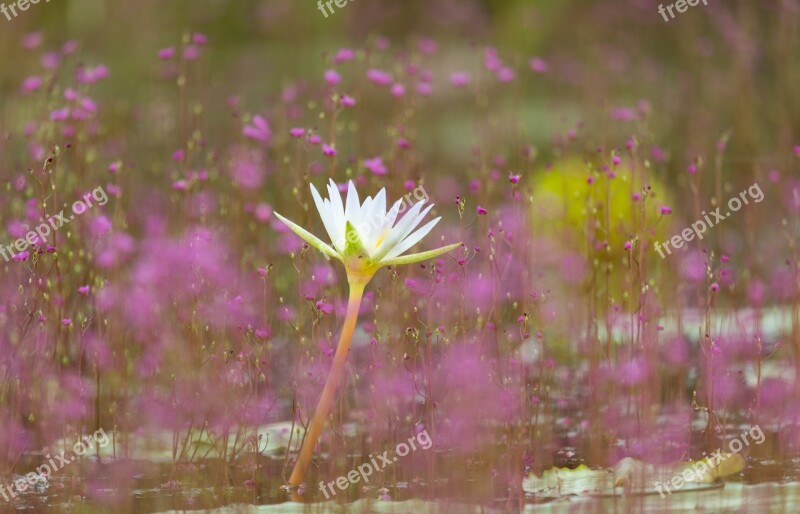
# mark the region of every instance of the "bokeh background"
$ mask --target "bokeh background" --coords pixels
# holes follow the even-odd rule
[[[800,278],[796,253],[800,204],[799,2],[795,0],[708,1],[665,23],[652,0],[580,1],[356,0],[325,18],[311,1],[245,0],[138,1],[61,0],[33,5],[11,21],[0,17],[0,244],[8,245],[97,187],[109,197],[0,269],[0,477],[22,476],[81,437],[103,428],[114,440],[49,477],[48,487],[27,492],[2,505],[82,512],[143,512],[287,502],[283,486],[328,370],[345,310],[347,289],[343,269],[307,247],[272,216],[275,210],[321,236],[324,232],[307,185],[353,180],[364,196],[385,187],[393,199],[422,186],[443,220],[418,249],[462,241],[464,248],[429,263],[382,271],[368,287],[344,384],[308,480],[310,501],[322,501],[314,483],[335,480],[372,455],[427,429],[434,449],[412,453],[369,484],[338,493],[335,502],[419,499],[515,508],[544,500],[522,481],[553,466],[612,468],[626,457],[655,465],[698,459],[757,423],[767,435],[729,480],[751,483],[797,479],[800,353]],[[652,248],[755,184],[766,200],[751,203],[663,260]]]

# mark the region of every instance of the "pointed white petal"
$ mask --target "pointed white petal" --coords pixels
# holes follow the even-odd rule
[[[372,256],[375,259],[381,259],[395,246],[399,243],[418,225],[421,220],[433,206],[432,205],[425,209],[420,216],[420,211],[424,203],[423,201],[415,204],[403,217],[396,226],[392,228],[389,234]]]
[[[437,217],[409,236],[387,253],[384,259],[389,260],[394,258],[400,255],[412,247],[421,240],[433,229],[436,224],[440,221],[441,217]]]
[[[382,188],[375,197],[374,214],[381,223],[386,214],[386,193],[385,188]]]
[[[395,202],[390,210],[383,219],[382,222],[380,232],[382,233],[391,229],[395,222],[399,213],[399,209],[403,202],[402,198]]]
[[[333,223],[333,219],[330,213],[329,203],[324,202],[316,189],[312,183],[311,188],[312,195],[321,219],[326,230],[330,238],[332,243],[336,246],[337,250],[341,251],[337,244],[335,225]]]
[[[360,234],[365,248],[372,248],[376,245],[374,243],[377,238],[378,229],[378,225],[381,220],[374,216],[374,201],[371,197],[367,197],[361,207],[359,220],[357,224],[354,223]]]
[[[345,219],[348,221],[355,222],[359,221],[358,217],[360,210],[360,205],[358,193],[351,179],[348,183],[348,187],[345,211]]]
[[[334,209],[329,199],[324,199],[323,201],[326,212],[326,215],[328,219],[328,225],[330,228],[329,234],[333,245],[340,254],[344,247],[344,232],[342,226],[337,223],[336,216],[332,214]]]
[[[345,223],[344,208],[338,188],[334,181],[330,179],[328,186],[329,199],[332,206],[331,213],[334,217],[336,225],[341,228],[341,234],[345,234]]]

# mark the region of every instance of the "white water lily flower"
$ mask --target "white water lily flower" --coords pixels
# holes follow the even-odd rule
[[[345,205],[334,181],[330,180],[328,187],[329,198],[323,199],[312,183],[310,187],[318,211],[332,242],[331,246],[296,224],[275,212],[276,216],[301,238],[326,255],[340,260],[345,264],[349,277],[356,276],[368,280],[380,267],[413,263],[437,257],[458,247],[460,243],[449,245],[435,250],[403,256],[401,255],[424,238],[442,218],[437,217],[415,231],[417,227],[432,208],[433,204],[423,209],[426,200],[419,201],[397,220],[404,199],[399,199],[387,213],[385,187],[374,198],[368,197],[360,204],[358,193],[352,181],[348,185],[348,190]]]

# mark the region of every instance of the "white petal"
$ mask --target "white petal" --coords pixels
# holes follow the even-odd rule
[[[374,215],[382,222],[386,214],[386,195],[385,188],[382,188],[375,197],[374,210]]]
[[[421,240],[433,229],[436,224],[440,221],[441,217],[437,217],[412,234],[386,254],[385,259],[392,259],[400,255],[412,247]]]
[[[426,208],[419,213],[416,218],[412,220],[410,224],[406,226],[397,244],[405,239],[419,224],[425,217],[432,208],[433,208],[434,204],[431,204]]]
[[[344,234],[345,220],[343,203],[337,186],[334,181],[330,178],[328,186],[329,199],[332,205],[331,214],[333,214],[335,222],[342,234]]]
[[[361,239],[362,244],[366,247],[372,246],[371,242],[374,238],[374,221],[371,216],[374,201],[371,197],[367,197],[361,206],[358,215],[358,220],[352,222],[354,226],[357,230]]]
[[[355,222],[359,221],[358,219],[360,211],[360,206],[358,193],[351,179],[348,183],[348,187],[345,211],[345,219],[348,221]]]
[[[329,199],[325,199],[324,201],[330,221],[330,224],[332,229],[331,238],[334,245],[340,252],[344,250],[345,234],[345,225],[339,222],[339,217],[335,213],[335,209]]]
[[[425,209],[420,216],[420,211],[425,201],[420,201],[411,208],[391,231],[372,256],[375,259],[382,259],[393,247],[399,243],[418,225],[421,220],[433,206],[432,205]]]
[[[314,201],[324,226],[334,246],[341,252],[342,249],[337,245],[335,226],[333,223],[333,219],[330,213],[329,203],[327,204],[323,201],[316,188],[311,183],[311,190]]]
[[[401,198],[395,203],[385,217],[384,222],[381,228],[381,232],[392,228],[399,213],[400,206],[401,206],[404,200]]]

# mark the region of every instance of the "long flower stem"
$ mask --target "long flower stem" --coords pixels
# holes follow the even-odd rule
[[[314,450],[322,430],[329,415],[336,391],[343,374],[352,338],[356,324],[362,298],[366,283],[359,280],[352,280],[350,284],[349,299],[346,316],[331,369],[322,392],[317,408],[309,425],[297,460],[289,480],[289,486],[298,487],[303,481],[313,455]]]

